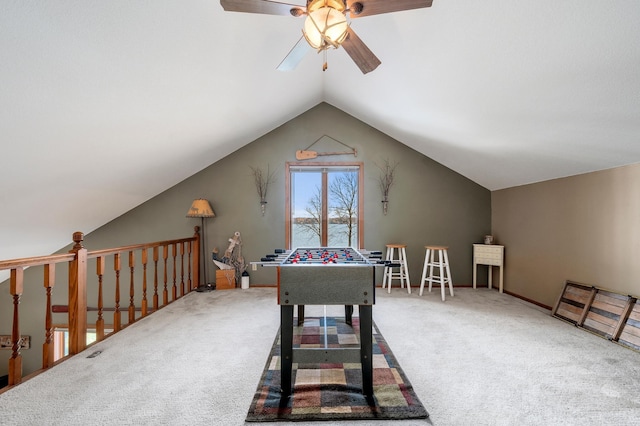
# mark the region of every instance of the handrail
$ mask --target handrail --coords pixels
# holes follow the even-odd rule
[[[67,261],[71,261],[76,256],[73,254],[58,254],[45,256],[23,258],[8,260],[0,261],[0,270],[4,270],[13,269],[17,267],[22,267],[24,268],[32,266],[39,266],[51,263],[59,263]]]
[[[0,393],[22,382],[23,372],[21,348],[22,340],[20,325],[20,302],[26,287],[31,290],[31,283],[25,283],[25,269],[43,266],[42,283],[45,289],[46,306],[44,314],[45,319],[44,342],[42,349],[42,368],[33,372],[36,374],[54,366],[53,315],[62,311],[52,307],[52,293],[56,279],[56,265],[68,264],[68,306],[69,355],[76,354],[87,348],[86,338],[88,325],[88,312],[97,312],[97,318],[95,323],[97,342],[106,338],[103,311],[113,311],[114,315],[112,334],[169,304],[198,287],[201,281],[200,276],[200,227],[196,226],[192,237],[89,251],[82,244],[85,235],[80,231],[73,234],[74,247],[67,253],[7,260],[0,261],[0,271],[9,269],[13,313],[11,333],[11,355],[9,359],[8,386],[0,389]],[[128,261],[125,266],[129,273],[129,285],[128,322],[124,327],[121,322],[120,291],[123,253]],[[105,308],[103,291],[110,281],[105,278],[107,259],[113,263],[113,304],[114,308]],[[153,273],[153,287],[152,307],[148,306],[148,267],[151,262]],[[87,293],[97,293],[97,299],[90,308],[87,303]],[[89,272],[89,260],[95,261],[95,275]],[[137,265],[142,266],[142,278],[137,283]],[[30,315],[37,311],[30,307]],[[159,290],[162,294],[162,303],[159,298]],[[97,288],[89,287],[97,283]],[[136,291],[141,289],[141,295]]]

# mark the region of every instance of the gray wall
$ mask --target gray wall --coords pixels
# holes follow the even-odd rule
[[[640,247],[640,164],[623,167],[492,192],[492,226],[494,234],[501,244],[505,244],[505,289],[550,306],[554,304],[562,290],[565,280],[572,280],[609,289],[615,292],[640,296],[640,264],[637,257]]]
[[[323,136],[327,135],[357,149],[357,158],[352,155],[321,157],[316,160],[359,162],[364,163],[365,219],[365,248],[383,250],[386,243],[406,243],[413,288],[419,284],[426,244],[448,245],[454,285],[470,285],[472,278],[472,244],[479,242],[491,229],[491,195],[488,190],[326,103],[322,103],[299,116],[86,236],[84,246],[90,250],[192,236],[194,225],[200,225],[200,220],[185,217],[193,199],[201,197],[211,201],[216,217],[207,220],[207,240],[209,251],[217,246],[223,252],[235,230],[241,232],[243,241],[243,255],[247,261],[257,260],[274,249],[284,247],[285,161],[295,162],[295,150],[304,149]],[[37,307],[32,316],[26,313],[20,322],[24,334],[31,334],[33,349],[23,352],[25,373],[40,367],[43,326],[44,291],[25,295],[22,305],[23,314],[31,305]],[[266,214],[262,216],[250,166],[276,169],[276,180],[269,190]],[[395,183],[390,192],[388,214],[383,216],[378,182],[379,167],[386,159],[398,164]],[[276,285],[274,268],[260,268],[250,272],[252,285]],[[0,317],[1,324],[10,324],[8,286],[4,283],[0,289],[2,307]],[[66,303],[65,280],[67,271],[61,271],[54,297],[54,303]],[[312,149],[318,151],[342,151],[346,148],[338,144],[332,145],[325,137],[320,145],[314,145]],[[35,287],[41,288],[41,274],[27,270],[26,279],[38,283]],[[10,350],[0,354],[0,374],[5,371]],[[208,261],[210,282],[215,275],[215,265]],[[124,284],[121,299],[128,303],[128,286]],[[95,295],[89,291],[89,305],[95,304]],[[9,326],[2,325],[1,333],[10,332]]]

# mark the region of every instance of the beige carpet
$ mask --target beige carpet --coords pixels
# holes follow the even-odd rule
[[[443,304],[439,292],[409,295],[397,288],[390,295],[378,289],[373,318],[429,412],[429,420],[403,421],[362,421],[356,425],[632,425],[640,418],[640,355],[548,316],[548,312],[494,290],[461,288]],[[279,325],[279,311],[275,298],[275,289],[253,288],[205,293],[193,293],[45,373],[0,396],[0,424],[9,425],[242,425]],[[321,314],[322,307],[307,307],[308,315]],[[329,307],[328,314],[340,315],[341,307]],[[102,353],[94,358],[86,357],[97,350]]]

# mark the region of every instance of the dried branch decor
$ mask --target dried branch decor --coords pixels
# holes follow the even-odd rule
[[[275,170],[271,172],[268,164],[266,172],[260,168],[256,167],[251,167],[253,173],[255,186],[260,199],[262,215],[266,214],[265,213],[267,201],[267,196],[269,185],[275,181],[274,174],[275,176]]]
[[[388,199],[390,188],[394,182],[394,173],[398,163],[393,163],[393,166],[388,159],[386,159],[383,166],[377,165],[381,172],[379,178],[379,186],[381,191],[382,197],[383,212],[386,216],[388,207]]]

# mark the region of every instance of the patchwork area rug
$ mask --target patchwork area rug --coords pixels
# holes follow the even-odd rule
[[[280,385],[280,332],[276,337],[255,395],[246,418],[248,422],[334,420],[394,420],[428,418],[429,414],[423,406],[379,331],[374,323],[373,328],[373,374],[374,396],[368,399],[362,395],[361,363],[319,364],[293,364],[293,392],[290,398],[281,398]],[[303,326],[294,328],[294,347],[313,348],[325,347],[359,347],[359,317],[353,317],[353,327],[346,324],[343,318],[305,318]]]

